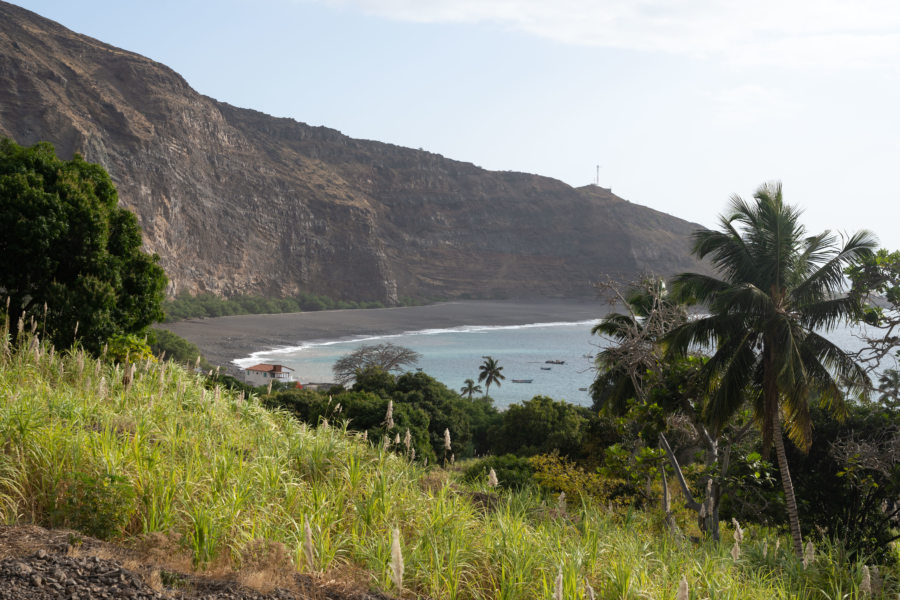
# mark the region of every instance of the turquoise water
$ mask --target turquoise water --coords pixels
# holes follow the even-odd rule
[[[481,327],[467,326],[449,329],[433,329],[383,336],[309,342],[296,347],[255,353],[250,357],[234,362],[244,367],[263,362],[276,362],[295,369],[295,379],[304,382],[328,382],[333,380],[331,367],[338,358],[362,345],[387,342],[411,348],[423,356],[417,366],[452,389],[459,390],[467,377],[477,381],[479,367],[485,355],[497,359],[506,378],[499,387],[491,386],[490,393],[499,409],[541,394],[580,405],[590,405],[591,401],[587,390],[594,377],[592,356],[599,350],[602,339],[589,333],[598,320],[572,323],[542,323],[521,326]],[[851,328],[840,328],[826,335],[842,348],[853,351],[861,345]],[[563,360],[565,365],[547,364],[546,360]],[[511,379],[531,379],[532,383],[513,383]]]
[[[461,327],[449,329],[427,330],[384,336],[312,342],[293,348],[257,353],[236,363],[243,367],[260,362],[276,362],[295,369],[295,379],[304,382],[326,382],[334,380],[330,367],[341,356],[364,344],[387,342],[411,348],[421,354],[422,358],[416,366],[452,389],[459,390],[467,378],[478,380],[478,368],[486,355],[497,359],[506,378],[499,387],[491,386],[490,393],[498,409],[540,394],[582,405],[590,405],[588,392],[579,388],[587,388],[593,379],[591,356],[597,351],[600,340],[589,333],[597,320],[574,323],[554,323],[496,327]],[[533,379],[532,383],[513,383],[511,379]],[[565,365],[546,364],[546,360],[563,360]]]

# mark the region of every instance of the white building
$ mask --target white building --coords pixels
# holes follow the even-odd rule
[[[292,373],[294,370],[282,365],[263,363],[244,369],[244,380],[249,384],[257,386],[262,385],[267,385],[271,382],[280,382],[285,383],[293,381]]]

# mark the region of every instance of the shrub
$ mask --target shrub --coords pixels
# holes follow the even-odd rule
[[[509,454],[501,456],[493,456],[480,459],[465,470],[463,477],[464,481],[471,483],[486,483],[491,468],[495,471],[500,486],[507,489],[519,489],[536,484],[533,478],[535,471],[530,459]]]
[[[112,539],[124,533],[136,508],[134,490],[126,478],[110,474],[94,475],[82,473],[74,473],[64,485],[65,495],[53,517],[56,526],[63,525],[73,528],[88,535],[102,539]]]

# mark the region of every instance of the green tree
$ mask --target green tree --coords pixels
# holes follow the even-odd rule
[[[720,218],[721,231],[702,230],[694,234],[693,253],[701,259],[709,256],[721,277],[687,272],[676,277],[677,290],[708,306],[709,314],[680,326],[668,337],[669,351],[681,356],[700,346],[716,350],[702,371],[712,395],[705,409],[705,418],[714,428],[728,422],[747,398],[751,402],[766,452],[775,446],[795,553],[803,550],[797,505],[782,437],[782,427],[799,449],[807,450],[811,443],[810,397],[815,397],[837,417],[846,413],[842,384],[853,394],[866,395],[870,383],[864,371],[843,350],[818,333],[860,314],[862,304],[851,295],[841,296],[844,268],[870,254],[875,244],[872,234],[862,231],[846,238],[842,247],[830,231],[808,237],[799,221],[800,211],[784,203],[780,183],[761,185],[752,204],[733,196],[729,213]]]
[[[509,406],[501,415],[501,423],[494,437],[494,451],[498,454],[515,454],[521,456],[528,456],[556,451],[565,456],[575,457],[579,455],[583,439],[588,428],[590,411],[586,408],[555,400],[546,396],[537,396],[520,404],[516,403]]]
[[[891,252],[885,249],[880,249],[875,253],[865,256],[856,264],[850,266],[845,271],[851,282],[851,294],[865,303],[865,309],[860,320],[867,326],[860,331],[865,344],[854,356],[870,372],[892,366],[897,367],[897,350],[900,345],[900,267],[900,251]]]
[[[86,162],[77,154],[70,162],[58,159],[51,144],[41,143],[29,148],[22,147],[7,139],[0,139],[0,257],[0,293],[9,296],[12,325],[23,312],[26,320],[33,317],[43,329],[44,335],[59,347],[69,347],[77,339],[88,349],[97,352],[113,335],[143,333],[149,325],[163,318],[161,306],[167,279],[155,256],[141,251],[141,233],[134,214],[117,206],[117,193],[110,177],[101,166]]]
[[[482,389],[481,386],[475,384],[475,381],[471,379],[465,379],[464,386],[460,388],[460,393],[467,396],[470,401],[475,393],[482,393]]]
[[[506,377],[501,373],[503,367],[499,366],[499,362],[490,356],[486,356],[484,361],[479,368],[478,382],[485,382],[485,394],[487,395],[489,391],[490,385],[495,384],[500,388],[501,382]]]

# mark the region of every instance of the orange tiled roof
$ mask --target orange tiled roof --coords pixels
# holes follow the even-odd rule
[[[245,369],[248,371],[271,372],[279,373],[285,371],[294,371],[294,370],[283,365],[271,364],[262,363]]]

